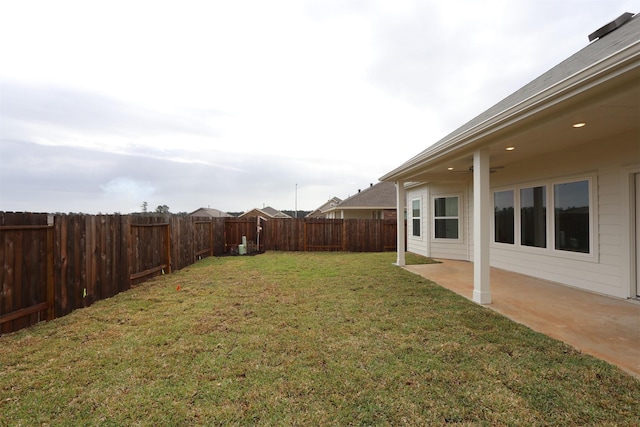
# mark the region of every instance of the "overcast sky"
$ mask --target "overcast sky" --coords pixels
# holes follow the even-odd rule
[[[597,0],[515,0],[493,1],[420,0],[352,1],[345,0],[167,1],[0,1],[0,211],[127,213],[140,211],[143,201],[151,208],[167,204],[172,212],[190,212],[208,206],[226,211],[243,211],[267,205],[282,210],[312,210],[334,196],[344,198],[357,192],[589,43],[587,35],[625,12],[640,13],[639,1]]]

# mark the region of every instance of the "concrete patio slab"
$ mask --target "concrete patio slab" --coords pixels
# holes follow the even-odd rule
[[[490,279],[491,285],[492,303],[485,306],[511,319],[532,329],[564,342],[585,353],[601,359],[619,367],[640,379],[640,302],[633,300],[623,300],[600,295],[527,276],[491,267]],[[426,278],[471,300],[473,292],[473,263],[464,261],[440,260],[440,264],[409,265],[405,269]]]

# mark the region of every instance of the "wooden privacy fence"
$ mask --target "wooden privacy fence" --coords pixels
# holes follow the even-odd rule
[[[42,320],[63,316],[78,308],[86,307],[98,300],[110,297],[152,277],[181,269],[204,257],[238,253],[238,246],[246,240],[248,254],[269,250],[290,251],[377,251],[396,250],[396,220],[349,220],[281,219],[258,220],[254,218],[197,218],[180,216],[112,215],[55,215],[31,213],[0,213],[0,334],[14,331],[34,324]]]
[[[283,219],[277,218],[262,222],[264,246],[261,245],[261,249],[268,250],[293,251],[330,251],[371,252],[395,251],[397,246],[397,225],[396,220],[352,219]]]
[[[204,219],[174,216],[160,217],[136,215],[55,215],[27,213],[0,213],[0,334],[14,331],[31,325],[45,319],[51,319],[65,315],[78,308],[89,306],[95,301],[112,296],[156,275],[183,268],[206,256],[224,254],[224,218]]]

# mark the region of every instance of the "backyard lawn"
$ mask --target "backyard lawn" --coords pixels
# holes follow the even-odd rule
[[[0,426],[65,425],[301,425],[571,425],[637,425],[640,413],[640,381],[619,369],[529,329],[392,264],[396,253],[321,253],[269,252],[256,256],[208,258],[171,275],[162,276],[62,318],[0,337]],[[420,259],[408,256],[409,263]]]

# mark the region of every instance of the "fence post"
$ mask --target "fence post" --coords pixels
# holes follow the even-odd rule
[[[120,280],[122,284],[120,291],[131,289],[131,267],[133,254],[132,245],[132,219],[131,215],[122,216],[121,227],[121,236],[122,234],[121,243],[121,256],[122,262],[119,270],[121,279]]]
[[[47,311],[47,320],[49,321],[55,319],[55,303],[54,282],[55,284],[54,275],[54,216],[49,214],[47,217],[47,259],[46,263],[47,267],[47,287],[46,296],[48,308]]]
[[[304,251],[307,251],[307,222],[305,221],[304,225],[304,229],[303,246]]]
[[[210,256],[214,256],[214,220],[212,217],[209,222],[210,245]]]
[[[167,227],[166,234],[167,248],[166,246],[167,272],[169,274],[171,274],[172,270],[171,263],[171,227],[170,223],[165,227]]]

